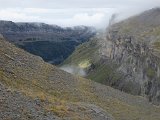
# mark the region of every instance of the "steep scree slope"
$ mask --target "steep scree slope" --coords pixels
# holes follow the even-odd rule
[[[121,120],[133,120],[137,119],[146,120],[159,120],[160,116],[160,109],[157,107],[151,105],[146,99],[142,97],[134,96],[121,92],[110,87],[105,86],[83,78],[77,77],[65,72],[60,70],[54,66],[50,64],[46,63],[39,57],[30,54],[18,48],[4,40],[4,38],[0,38],[0,119],[4,120],[7,119],[29,119],[36,120],[43,119],[52,120],[56,119],[71,120],[114,120],[112,119]]]

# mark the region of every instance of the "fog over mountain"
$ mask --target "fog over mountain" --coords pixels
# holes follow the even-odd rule
[[[160,4],[160,1],[158,0],[147,1],[143,0],[120,0],[122,1],[116,0],[109,1],[107,0],[58,0],[60,1],[52,0],[21,0],[0,0],[1,4],[0,5],[0,19],[7,20],[11,20],[15,22],[43,22],[51,24],[56,24],[62,26],[70,26],[81,25],[94,26],[99,28],[106,27],[107,23],[109,19],[112,14],[117,13],[120,20],[133,15],[141,12],[142,11],[155,7]]]

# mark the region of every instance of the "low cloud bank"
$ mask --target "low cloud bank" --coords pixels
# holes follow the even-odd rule
[[[71,65],[63,65],[65,66],[61,66],[60,69],[72,74],[77,75],[84,77],[86,76],[86,73],[84,69],[77,66]]]

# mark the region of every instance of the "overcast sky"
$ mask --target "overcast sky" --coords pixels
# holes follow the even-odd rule
[[[119,19],[123,19],[129,16],[142,12],[142,11],[156,7],[160,7],[160,0],[0,0],[0,19],[3,20],[10,20],[16,22],[44,22],[50,24],[56,24],[62,26],[66,26],[85,25],[98,27],[100,28],[106,26],[111,15],[115,13],[117,13]]]

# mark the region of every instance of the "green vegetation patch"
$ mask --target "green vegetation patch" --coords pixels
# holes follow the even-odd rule
[[[79,67],[84,69],[90,67],[91,65],[90,61],[89,60],[85,60],[79,63]]]
[[[160,50],[160,41],[156,42],[154,44],[154,48]]]
[[[116,71],[117,66],[113,64],[111,65],[113,66],[106,64],[97,64],[94,70],[88,74],[90,75],[87,76],[87,78],[95,81],[101,83],[109,85],[115,84],[121,77],[121,75],[117,72]]]
[[[153,78],[156,74],[155,70],[151,68],[148,68],[147,71],[147,76],[151,78]]]

